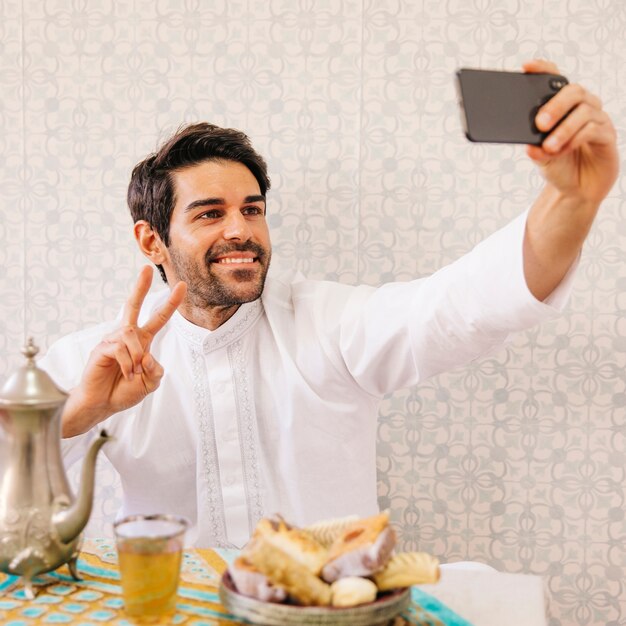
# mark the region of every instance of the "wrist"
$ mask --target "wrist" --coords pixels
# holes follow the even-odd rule
[[[588,198],[574,190],[562,190],[547,183],[529,213],[528,225],[531,230],[537,228],[543,232],[547,230],[560,233],[562,237],[580,239],[580,245],[584,241],[600,207],[600,203]]]
[[[567,212],[570,217],[584,219],[592,221],[595,217],[603,200],[586,194],[584,190],[579,187],[563,188],[557,187],[548,182],[539,196],[544,198],[547,206],[550,210]]]
[[[66,438],[73,437],[84,433],[91,429],[95,425],[105,420],[110,414],[104,407],[96,404],[90,403],[88,398],[81,391],[78,387],[71,390],[68,398],[63,409],[61,420],[61,437]]]

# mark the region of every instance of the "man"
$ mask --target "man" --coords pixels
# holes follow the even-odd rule
[[[370,514],[376,511],[375,435],[378,403],[384,394],[469,361],[502,344],[508,335],[556,315],[567,295],[571,271],[600,204],[616,179],[618,166],[614,129],[599,100],[579,85],[566,86],[537,113],[536,124],[550,133],[541,147],[528,147],[528,153],[541,169],[547,184],[531,209],[460,260],[425,279],[373,288],[309,281],[296,274],[267,276],[272,251],[265,216],[269,180],[264,162],[241,133],[198,123],[182,130],[134,169],[128,195],[136,239],[144,255],[159,268],[170,289],[148,297],[152,270],[144,268],[119,320],[63,339],[50,349],[44,365],[61,385],[72,389],[63,416],[63,433],[77,457],[100,426],[116,437],[104,450],[120,474],[124,494],[123,513],[166,511],[186,515],[192,522],[190,542],[199,546],[242,546],[260,516],[278,512],[299,525],[346,514]],[[551,63],[536,61],[525,64],[526,72],[557,71]]]

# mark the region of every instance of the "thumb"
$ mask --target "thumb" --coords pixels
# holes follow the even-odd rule
[[[547,164],[550,160],[554,158],[554,154],[549,154],[542,149],[541,147],[533,145],[526,145],[526,151],[527,155],[538,165],[543,165]]]
[[[164,372],[163,368],[150,353],[146,353],[142,360],[143,375],[144,384],[148,393],[154,391],[159,385]]]
[[[555,162],[558,162],[554,154],[549,154],[540,147],[532,145],[528,145],[526,148],[526,153],[542,173],[546,172]]]
[[[157,365],[157,362],[149,352],[146,352],[142,358],[142,366],[143,370],[152,373]]]

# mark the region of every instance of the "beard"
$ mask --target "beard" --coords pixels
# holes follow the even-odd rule
[[[254,242],[244,242],[246,243],[217,246],[210,248],[205,255],[203,264],[194,261],[174,247],[169,248],[171,262],[177,277],[187,283],[187,298],[192,305],[198,307],[228,307],[254,301],[260,297],[263,291],[266,277],[271,258],[271,251]],[[240,269],[229,269],[223,273],[215,268],[217,258],[235,251],[240,252],[253,252],[257,260],[258,266],[250,269],[244,266]]]

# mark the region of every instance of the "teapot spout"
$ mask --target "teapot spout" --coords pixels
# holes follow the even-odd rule
[[[52,521],[60,538],[63,543],[68,543],[77,537],[87,524],[91,513],[93,501],[95,477],[95,466],[98,452],[104,443],[111,439],[103,429],[98,438],[93,442],[84,459],[79,490],[75,502],[69,507],[56,512],[53,516]]]

